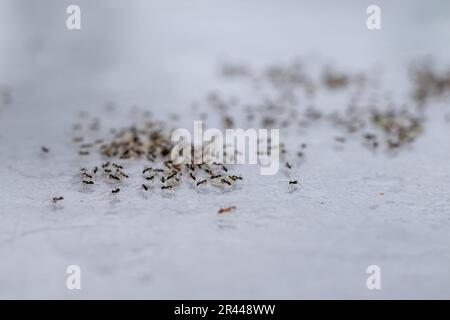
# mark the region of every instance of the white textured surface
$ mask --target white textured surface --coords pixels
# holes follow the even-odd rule
[[[148,5],[146,1],[136,1],[129,9],[110,1],[80,2],[83,12],[83,30],[75,34],[64,29],[64,1],[49,1],[31,5],[24,1],[2,1],[0,13],[0,47],[2,51],[0,83],[8,83],[13,90],[14,104],[0,109],[0,298],[382,298],[450,298],[450,124],[443,121],[449,105],[437,105],[429,110],[426,132],[411,148],[394,157],[370,153],[351,140],[342,151],[333,149],[333,133],[325,125],[312,128],[300,138],[308,143],[307,160],[298,173],[303,185],[297,193],[289,194],[282,176],[261,178],[253,167],[240,169],[246,179],[240,191],[224,194],[215,193],[199,194],[187,188],[166,199],[156,194],[143,198],[132,181],[116,202],[110,199],[108,187],[100,186],[90,193],[82,192],[73,177],[82,163],[70,145],[70,129],[77,111],[84,110],[99,114],[104,101],[116,101],[123,109],[119,121],[128,120],[128,107],[135,104],[164,116],[168,110],[182,114],[188,112],[189,103],[211,89],[221,89],[214,72],[223,59],[243,61],[259,66],[274,62],[284,62],[298,55],[314,57],[318,54],[325,60],[358,70],[380,62],[387,76],[396,79],[408,60],[428,52],[447,64],[449,52],[449,6],[408,1],[392,3],[379,1],[383,11],[383,29],[375,34],[365,29],[365,6],[358,1],[343,1],[340,6],[331,1],[313,5],[296,1],[225,1],[162,2]],[[82,267],[82,291],[72,292],[65,288],[65,267],[76,263]],[[382,267],[382,291],[367,291],[365,269],[370,263]],[[54,209],[49,199],[61,193],[65,198],[63,209]],[[237,205],[237,211],[220,217],[216,209],[225,205]],[[52,152],[44,158],[40,152],[40,145],[48,145]],[[117,116],[110,116],[105,122],[118,121]]]

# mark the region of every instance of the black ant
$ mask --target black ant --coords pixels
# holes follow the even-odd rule
[[[53,203],[57,203],[59,201],[64,200],[64,197],[60,196],[61,197],[55,197],[52,199]]]
[[[177,173],[178,172],[176,172],[172,173],[169,177],[168,175],[167,179],[168,180],[174,177]]]
[[[148,171],[152,170],[152,168],[150,167],[146,168],[145,168],[142,173],[144,174]]]
[[[126,174],[120,171],[118,171],[118,175],[119,174],[124,177],[127,178],[128,178],[130,177]]]
[[[112,174],[111,175],[110,173],[109,178],[116,180],[120,180],[120,178]]]
[[[111,193],[116,194],[120,192],[120,188],[118,188],[116,189],[111,191]]]
[[[207,180],[203,180],[199,182],[196,184],[198,186],[202,184],[206,184],[207,182]]]
[[[42,152],[47,153],[49,153],[50,150],[48,150],[50,149],[44,146],[41,147]]]
[[[230,186],[231,186],[231,183],[228,181],[224,179],[221,179],[221,182],[226,184]]]

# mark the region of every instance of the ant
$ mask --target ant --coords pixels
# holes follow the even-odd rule
[[[169,177],[168,175],[167,179],[168,180],[174,177],[177,173],[178,172],[176,172],[172,173]]]
[[[388,147],[390,149],[394,149],[400,147],[400,143],[391,141],[389,141],[391,140],[387,141]]]
[[[167,189],[171,189],[174,187],[170,186],[161,186],[161,188],[162,190]]]
[[[165,161],[164,164],[167,168],[171,169],[172,167],[172,161]]]
[[[82,182],[83,184],[87,184],[91,185],[95,183],[93,181],[83,180]]]
[[[124,177],[127,178],[128,178],[130,177],[126,174],[120,171],[118,171],[118,175],[119,174]]]
[[[120,180],[120,178],[112,174],[111,175],[110,173],[109,178],[117,180]]]
[[[111,193],[116,194],[120,192],[120,188],[118,188],[116,189],[111,191]]]
[[[229,206],[231,207],[220,208],[218,212],[220,214],[233,211],[236,209],[236,206]]]
[[[198,186],[203,184],[207,184],[207,180],[203,180],[199,182],[196,184]]]
[[[231,183],[228,181],[224,179],[221,179],[221,182],[226,184],[230,186],[231,186]]]
[[[104,168],[109,167],[110,163],[111,162],[107,162],[101,166],[103,167],[101,168]]]
[[[144,184],[142,184],[142,188],[146,191],[148,191],[148,187]]]
[[[47,153],[49,153],[50,150],[48,150],[50,149],[44,146],[41,147],[42,152]]]
[[[152,170],[152,168],[150,167],[146,168],[145,168],[142,173],[144,174],[148,171]]]
[[[55,197],[52,199],[53,203],[57,203],[59,201],[64,200],[64,197],[60,196],[61,197]]]
[[[290,180],[289,183],[289,187],[288,189],[290,193],[291,193],[297,190],[299,183],[297,180]]]
[[[194,173],[190,172],[190,176],[195,182],[196,178],[193,174]]]

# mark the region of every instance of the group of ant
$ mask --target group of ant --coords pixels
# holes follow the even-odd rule
[[[156,181],[160,182],[159,189],[166,191],[174,191],[181,183],[183,174],[188,177],[193,187],[203,187],[209,185],[225,188],[230,188],[238,181],[243,180],[242,176],[230,174],[228,169],[225,165],[216,163],[211,164],[175,164],[172,160],[163,161],[164,168],[145,167],[142,174],[145,181],[141,186],[141,190],[146,191],[150,191],[154,186]],[[81,183],[86,186],[95,185],[94,177],[100,175],[115,184],[120,182],[131,177],[124,171],[123,165],[113,162],[107,161],[99,166],[95,166],[91,171],[83,167],[80,169]],[[289,162],[285,162],[285,166],[288,170],[287,175],[289,178],[289,192],[293,192],[298,188],[299,184],[298,180],[290,178],[293,167]],[[111,194],[117,194],[122,191],[118,186],[111,190]],[[64,197],[60,196],[52,199],[55,204],[64,199]]]
[[[145,168],[142,173],[147,183],[152,183],[159,178],[161,184],[160,188],[163,190],[173,190],[180,184],[183,174],[184,173],[195,187],[205,186],[209,184],[220,187],[232,187],[237,180],[242,180],[244,179],[240,176],[228,174],[229,169],[225,165],[214,163],[213,166],[204,163],[202,164],[184,164],[184,171],[182,164],[174,164],[172,160],[164,161],[165,169],[149,167]],[[150,190],[151,185],[147,184],[142,184],[141,188],[146,191]]]
[[[154,187],[156,181],[160,181],[159,188],[166,191],[174,191],[181,183],[183,174],[192,182],[193,186],[198,187],[210,185],[226,188],[233,187],[236,182],[243,179],[241,176],[229,174],[229,170],[225,165],[214,163],[213,165],[205,164],[175,164],[172,160],[163,161],[164,168],[145,167],[142,174],[145,181],[141,186],[141,190],[148,191]],[[117,163],[108,161],[100,166],[96,166],[91,170],[84,168],[80,168],[81,183],[84,185],[95,185],[94,177],[99,174],[108,180],[113,183],[119,183],[126,179],[131,178],[124,170],[123,166]],[[112,195],[120,192],[121,188],[116,188],[111,191]],[[60,200],[54,198],[55,203]]]
[[[108,161],[100,166],[101,167],[95,166],[90,172],[85,168],[81,168],[80,173],[82,179],[81,183],[85,185],[91,185],[95,184],[94,180],[94,176],[100,173],[112,182],[120,182],[124,179],[129,179],[129,174],[125,173],[122,165],[112,162]],[[112,194],[118,194],[121,190],[120,188],[116,188],[111,191]]]

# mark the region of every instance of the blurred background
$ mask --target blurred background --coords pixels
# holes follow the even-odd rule
[[[162,107],[172,107],[190,95],[195,98],[210,81],[219,63],[225,61],[241,61],[255,65],[288,61],[297,57],[316,57],[345,67],[364,68],[375,63],[403,65],[416,56],[432,55],[438,59],[448,57],[449,43],[448,15],[450,4],[445,1],[376,1],[382,12],[382,30],[372,32],[366,28],[366,9],[372,1],[273,1],[261,0],[237,1],[195,0],[188,3],[181,1],[146,1],[138,0],[131,2],[98,0],[94,1],[66,1],[46,0],[35,3],[23,0],[1,0],[0,45],[3,53],[0,58],[1,80],[31,94],[39,95],[44,101],[35,100],[35,108],[39,108],[50,99],[73,102],[90,96],[100,99],[121,98],[137,104],[156,104]],[[82,13],[82,29],[77,31],[66,30],[66,8],[72,4],[80,5]]]

